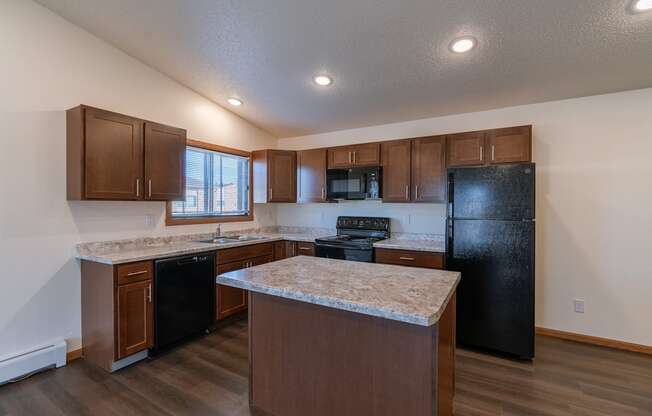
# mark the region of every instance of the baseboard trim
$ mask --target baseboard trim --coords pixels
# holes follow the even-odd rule
[[[652,355],[652,346],[649,346],[610,339],[557,330],[540,327],[536,327],[536,334],[546,336],[583,343],[616,349]]]
[[[78,359],[82,357],[82,347],[78,349],[69,351],[66,354],[66,362],[68,363],[74,360]]]

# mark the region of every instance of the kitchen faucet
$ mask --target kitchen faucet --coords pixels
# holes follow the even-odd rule
[[[220,237],[221,235],[221,224],[218,224],[216,228],[216,233],[215,237]]]

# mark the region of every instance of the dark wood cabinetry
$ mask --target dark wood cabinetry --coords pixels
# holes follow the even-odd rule
[[[358,166],[375,166],[380,165],[380,143],[367,143],[364,144],[336,147],[328,149],[328,168],[332,169],[339,168],[346,168]]]
[[[297,242],[293,241],[276,241],[274,249],[274,260],[281,260],[286,258],[293,257],[298,255],[298,251]]]
[[[434,136],[412,139],[412,153],[411,157],[412,179],[412,187],[413,191],[412,200],[416,202],[444,202],[446,199],[445,187],[446,165],[446,136]]]
[[[82,105],[67,111],[67,199],[72,200],[174,200],[183,198],[185,181],[184,176],[186,130],[169,127],[128,116]]]
[[[514,163],[527,162],[531,161],[531,126],[514,127],[448,135],[448,166],[467,166],[491,164]]]
[[[411,199],[411,165],[412,143],[411,139],[383,142],[381,145],[382,152],[383,180],[383,202],[409,202]]]
[[[297,172],[298,202],[326,202],[326,179],[327,149],[313,149],[311,150],[297,151]]]
[[[416,267],[420,267],[436,269],[444,269],[444,253],[438,253],[407,250],[389,249],[375,248],[375,262],[378,263],[391,264]]]
[[[382,142],[383,179],[383,202],[445,202],[445,173],[446,165],[445,161],[446,141],[446,136],[434,136],[419,138]]]
[[[231,248],[218,251],[217,260],[217,275],[232,271],[246,268],[274,261],[275,243],[262,243],[258,244]],[[216,319],[219,320],[243,311],[247,309],[248,291],[242,289],[221,285],[216,285]]]
[[[297,157],[296,152],[292,151],[274,150],[261,150],[252,152],[254,179],[254,202],[258,203],[277,202],[296,202],[297,192],[296,184],[297,166]]]
[[[296,245],[296,251],[297,255],[314,256],[315,256],[315,244],[310,242],[297,242]]]
[[[120,360],[129,358],[152,347],[154,342],[153,333],[154,324],[152,291],[153,277],[153,261],[146,261],[115,266],[87,261],[81,261],[82,313],[82,345],[84,358],[110,372],[122,367]]]

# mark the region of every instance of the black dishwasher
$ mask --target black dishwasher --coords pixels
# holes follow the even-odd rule
[[[155,262],[154,294],[155,298],[155,352],[163,349],[191,336],[204,332],[212,322],[214,314],[215,294],[215,253],[202,253],[200,254],[159,260]]]

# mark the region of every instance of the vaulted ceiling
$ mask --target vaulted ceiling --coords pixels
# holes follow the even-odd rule
[[[630,0],[274,0],[37,0],[45,6],[197,92],[280,137],[285,137],[474,111],[652,86],[652,12],[632,13]],[[448,47],[453,39],[469,34],[477,39],[477,47],[467,54],[453,54]],[[317,73],[329,74],[335,80],[331,87],[318,87],[311,79]],[[232,108],[226,101],[230,97],[240,98],[245,105]]]

